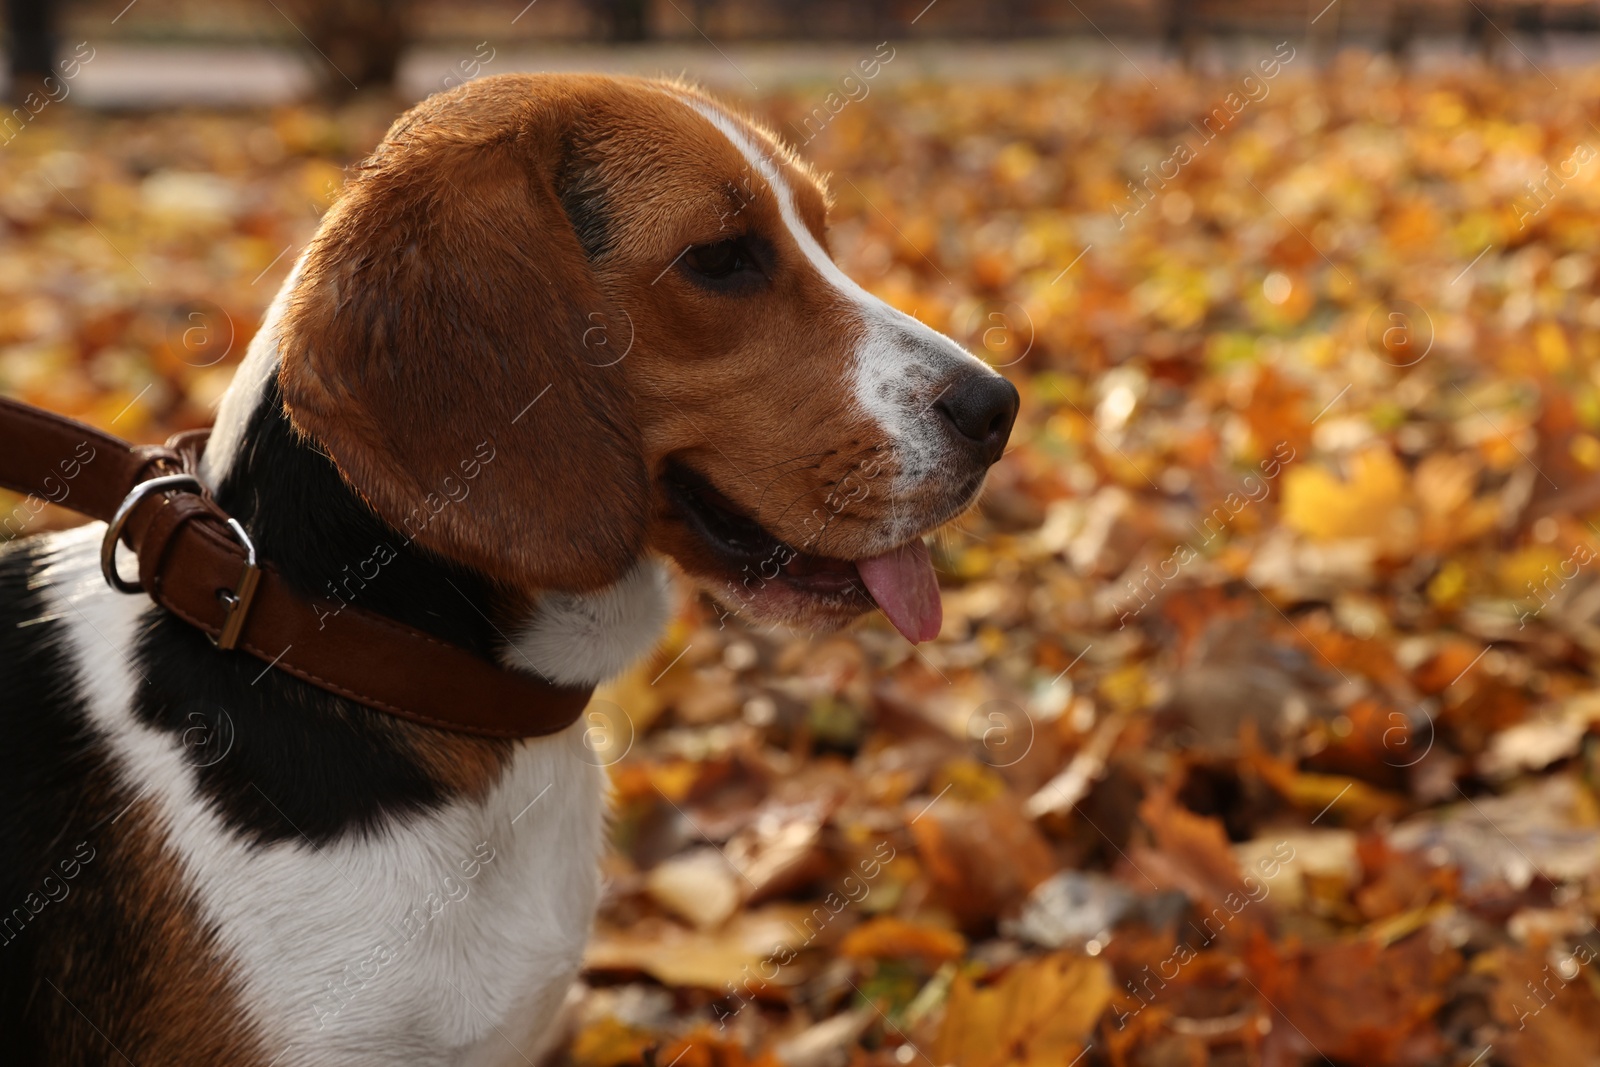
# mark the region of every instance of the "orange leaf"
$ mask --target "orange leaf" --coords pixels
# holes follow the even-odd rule
[[[840,954],[848,958],[867,959],[913,959],[932,964],[962,958],[966,949],[966,940],[959,933],[926,924],[911,922],[888,916],[871,919],[848,933],[839,947]]]
[[[1112,998],[1112,975],[1106,962],[1069,953],[1059,953],[1040,959],[1024,961],[1009,969],[999,982],[980,989],[969,975],[958,976],[952,987],[948,1006],[934,1047],[933,1060],[956,1067],[1058,1067],[1074,1061],[1086,1047],[1095,1024]]]

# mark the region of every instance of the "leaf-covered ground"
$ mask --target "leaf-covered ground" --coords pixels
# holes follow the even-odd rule
[[[1600,1064],[1600,724],[1592,670],[1600,637],[1600,296],[1595,243],[1600,227],[1600,72],[1401,74],[1356,56],[1317,70],[1307,57],[1267,51],[1249,69],[1197,79],[1166,68],[1110,81],[884,86],[834,112],[825,84],[751,102],[834,178],[837,256],[864,284],[1000,365],[1023,393],[1023,417],[981,507],[938,542],[947,616],[940,640],[915,650],[879,620],[830,638],[755,631],[690,599],[655,659],[600,695],[593,737],[615,785],[614,854],[584,987],[575,994],[563,1062],[593,1067],[627,1064],[1234,1065]],[[344,111],[96,116],[52,104],[0,151],[0,389],[144,439],[205,422],[260,313],[342,179],[394,112],[369,101]]]

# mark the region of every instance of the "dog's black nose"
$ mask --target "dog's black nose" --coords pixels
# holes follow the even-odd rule
[[[975,446],[979,455],[986,464],[993,464],[1002,455],[1019,408],[1019,395],[1009,381],[997,375],[987,373],[971,374],[951,384],[936,403],[935,407],[961,438]]]

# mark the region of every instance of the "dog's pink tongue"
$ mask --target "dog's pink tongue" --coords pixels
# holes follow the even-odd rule
[[[928,549],[921,539],[914,539],[890,553],[857,561],[857,569],[879,607],[899,632],[913,643],[937,638],[942,622],[942,607],[937,579]]]

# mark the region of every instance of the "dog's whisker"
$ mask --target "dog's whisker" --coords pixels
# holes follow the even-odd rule
[[[749,469],[746,473],[751,474],[761,473],[772,468],[781,466],[801,460],[834,454],[836,450],[829,449],[795,456],[775,463]]]

